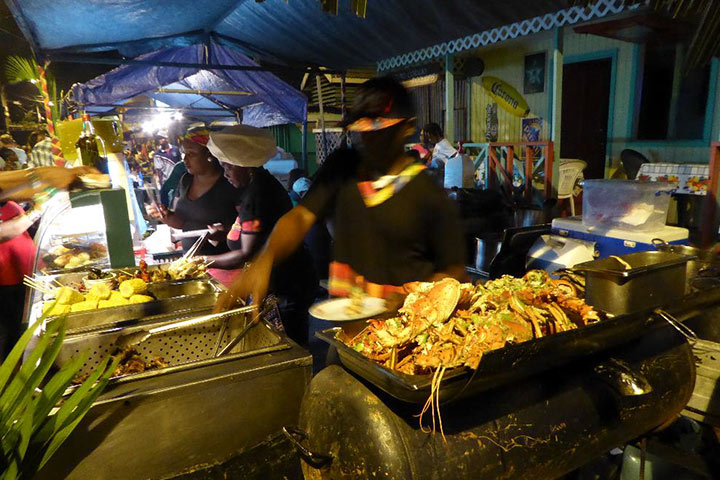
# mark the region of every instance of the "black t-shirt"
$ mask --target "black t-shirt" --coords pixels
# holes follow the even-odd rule
[[[256,168],[251,181],[236,197],[236,207],[237,217],[227,237],[228,247],[232,250],[241,248],[241,235],[259,235],[257,246],[264,244],[280,217],[291,210],[292,204],[287,192],[279,181],[263,168]],[[317,287],[317,280],[312,261],[306,249],[302,248],[273,269],[270,289],[272,293],[292,299],[295,303],[306,309],[312,301]]]
[[[346,264],[367,280],[377,284],[399,286],[407,282],[427,280],[432,274],[443,271],[452,266],[463,265],[466,260],[465,247],[459,216],[455,205],[424,171],[416,175],[390,198],[376,206],[367,207],[358,187],[357,174],[361,157],[353,150],[338,150],[328,157],[301,204],[320,218],[332,217],[334,225],[334,261]]]
[[[229,228],[233,223],[235,216],[235,205],[239,190],[235,188],[221,175],[213,186],[199,198],[191,201],[188,197],[188,192],[192,183],[192,176],[188,172],[179,180],[176,196],[175,213],[183,219],[183,231],[188,231],[204,229],[209,225],[220,223]],[[224,243],[220,243],[217,247],[213,247],[210,243],[206,242],[197,253],[201,255],[210,255],[222,253],[228,250]],[[187,238],[182,240],[183,249],[188,250],[198,238]]]
[[[237,197],[235,208],[238,215],[228,237],[228,245],[232,250],[241,248],[240,241],[240,234],[252,234],[262,236],[259,243],[263,243],[270,234],[278,219],[293,207],[287,192],[276,178],[263,168],[259,168],[254,171],[252,179],[248,185],[240,191]]]

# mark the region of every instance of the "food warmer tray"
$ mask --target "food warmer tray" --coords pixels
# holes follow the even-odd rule
[[[221,317],[212,321],[154,335],[134,346],[144,363],[161,357],[167,366],[111,378],[108,388],[128,384],[134,385],[131,390],[135,391],[139,382],[151,389],[154,383],[146,383],[151,379],[170,375],[197,380],[203,377],[201,373],[194,374],[190,372],[200,368],[241,358],[289,349],[291,345],[284,336],[277,332],[271,325],[279,314],[276,308],[265,313],[261,321],[251,328],[229,352],[221,356],[217,355],[245,326],[257,313],[238,313]],[[122,328],[111,328],[78,334],[70,334],[66,336],[55,361],[55,368],[61,368],[77,355],[88,354],[86,361],[79,371],[78,375],[89,375],[107,356],[115,353],[117,349],[116,342],[118,337],[148,329],[147,321],[138,325]],[[211,313],[211,308],[197,311],[153,317],[152,322],[154,328]],[[76,388],[70,386],[66,395]]]
[[[610,318],[603,321],[574,330],[559,333],[518,344],[511,345],[484,354],[478,368],[475,372],[463,367],[448,369],[443,377],[439,393],[441,402],[451,401],[508,384],[538,373],[557,367],[623,344],[639,337],[652,328],[669,326],[665,321],[652,314],[652,309]],[[335,338],[340,328],[336,327],[316,332],[317,337],[337,348],[340,361],[344,367],[390,395],[402,401],[423,404],[428,400],[433,375],[410,375],[388,369],[365,357]],[[712,305],[720,304],[720,287],[687,296],[664,307],[665,311],[682,321],[697,315],[699,311]]]
[[[86,332],[109,327],[121,327],[134,325],[150,317],[174,312],[195,311],[215,306],[219,295],[223,292],[223,287],[210,279],[202,280],[186,280],[167,282],[148,283],[148,293],[157,299],[147,302],[66,314],[65,319],[67,333],[73,333]],[[38,316],[43,304],[38,302],[33,308],[37,309]],[[50,317],[48,321],[56,321],[62,317]]]

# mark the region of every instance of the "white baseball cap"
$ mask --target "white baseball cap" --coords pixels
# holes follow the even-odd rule
[[[275,139],[270,131],[246,125],[236,125],[211,133],[207,147],[212,154],[221,162],[243,167],[259,167],[265,164],[268,160],[276,155],[277,148]]]

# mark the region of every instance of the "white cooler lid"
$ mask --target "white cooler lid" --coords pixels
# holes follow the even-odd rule
[[[689,239],[689,233],[687,229],[673,226],[665,226],[661,228],[645,231],[617,229],[605,229],[593,227],[589,228],[584,226],[580,216],[553,219],[551,225],[553,230],[564,230],[599,236],[628,240],[640,243],[651,243],[652,239],[659,238],[667,242],[675,242]]]

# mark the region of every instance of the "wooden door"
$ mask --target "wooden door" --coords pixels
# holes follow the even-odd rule
[[[577,158],[585,161],[588,165],[584,172],[584,178],[603,178],[605,172],[611,75],[611,59],[601,59],[568,64],[563,66],[561,134],[561,158]]]

